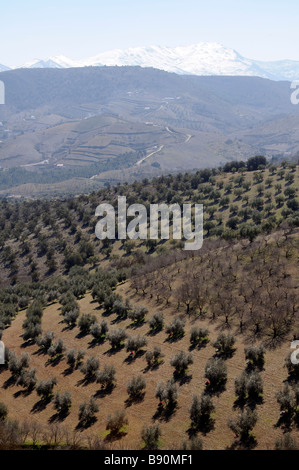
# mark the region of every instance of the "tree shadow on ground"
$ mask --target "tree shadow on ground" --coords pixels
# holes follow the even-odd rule
[[[292,415],[288,413],[284,414],[281,414],[278,420],[274,426],[276,428],[282,428],[286,433],[286,431],[290,431],[292,426],[291,427],[292,421]]]
[[[22,390],[19,391],[14,393],[14,398],[18,398],[22,396],[25,397],[29,396],[33,391],[34,390],[31,386],[31,388],[29,388]]]
[[[12,387],[16,384],[16,378],[12,376],[8,378],[3,384],[2,388],[7,389],[7,388]]]
[[[181,387],[182,385],[186,384],[189,384],[192,379],[192,374],[187,374],[185,373],[181,374],[177,373],[173,373],[173,377],[176,383],[177,381]]]
[[[262,396],[257,396],[253,398],[243,397],[238,397],[234,402],[233,407],[234,409],[239,408],[242,410],[244,409],[246,405],[253,411],[256,407],[258,405],[260,405],[264,403],[264,400]]]
[[[215,426],[215,419],[208,417],[210,418],[202,418],[196,425],[194,424],[193,423],[187,431],[189,438],[189,439],[197,435],[198,432],[200,432],[204,435],[205,435],[214,430]]]
[[[174,405],[168,405],[165,407],[158,406],[157,410],[153,416],[152,418],[154,422],[155,421],[157,420],[162,421],[169,422],[175,415],[177,411],[177,407],[176,404]]]
[[[96,417],[92,417],[94,418],[91,418],[87,421],[79,421],[75,429],[77,431],[83,431],[89,428],[97,422],[97,418]]]
[[[93,383],[95,383],[96,379],[96,377],[94,376],[90,377],[84,377],[78,381],[76,385],[77,387],[82,386],[86,387],[87,386]]]
[[[32,355],[42,356],[46,356],[47,354],[47,350],[42,348],[37,349],[39,350],[33,352]]]
[[[148,365],[143,369],[143,373],[147,373],[149,371],[154,371],[158,369],[164,362],[164,360],[161,360],[160,362],[152,364],[153,365]]]
[[[52,398],[50,397],[46,397],[48,398],[42,398],[34,404],[34,405],[31,410],[31,413],[38,413],[43,411],[51,401]]]
[[[74,367],[69,366],[69,367],[66,368],[62,373],[63,376],[65,377],[72,374],[75,370],[78,370]]]
[[[225,353],[224,352],[216,351],[214,355],[212,356],[215,358],[226,360],[227,360],[233,357],[234,353],[236,352],[236,348],[234,348],[230,351]]]
[[[55,413],[49,418],[49,422],[50,424],[55,423],[60,423],[64,421],[70,413],[69,410],[65,410],[67,411],[63,411]]]
[[[56,356],[52,358],[50,358],[46,361],[45,365],[46,367],[49,366],[55,367],[56,366],[62,361],[63,357],[62,353],[61,355]]]
[[[226,390],[226,381],[223,382],[223,383],[216,385],[209,385],[209,386],[205,388],[204,393],[212,397],[213,396],[217,396],[217,397]]]
[[[103,353],[105,355],[112,356],[121,351],[124,347],[124,345],[121,345],[121,346],[113,348],[112,347],[108,350]]]
[[[196,350],[196,351],[200,351],[200,350],[205,348],[208,345],[209,341],[205,341],[207,342],[203,342],[199,344],[192,344],[189,346],[189,350],[190,352]]]
[[[154,337],[155,336],[161,332],[162,331],[162,327],[161,329],[151,329],[145,334],[148,336]]]
[[[69,325],[65,326],[62,330],[62,332],[71,331],[76,327],[75,323],[74,325]],[[59,323],[64,323],[63,321]]]
[[[85,332],[81,332],[81,331],[74,337],[77,339],[81,339],[85,338],[88,334],[91,334],[87,331]]]
[[[167,337],[164,341],[164,343],[171,343],[169,344],[175,343],[183,339],[184,335],[179,335],[181,336],[171,337]]]
[[[103,344],[105,340],[105,338],[100,338],[102,339],[95,339],[91,340],[88,344],[88,349],[92,349]]]
[[[104,388],[100,388],[98,391],[97,390],[93,396],[95,398],[104,398],[108,395],[110,395],[113,391],[115,387],[115,383]]]
[[[27,340],[25,341],[21,344],[21,348],[24,349],[28,348],[29,347],[34,345],[35,343],[35,341],[31,340]]]
[[[112,325],[120,323],[126,320],[127,319],[126,317],[118,316],[113,320],[111,322]]]
[[[134,330],[143,326],[144,326],[145,322],[146,321],[142,321],[142,322],[135,323],[133,322],[126,327],[128,329],[134,329]]]
[[[145,392],[144,392],[139,395],[132,397],[128,397],[125,401],[125,406],[126,408],[130,407],[134,404],[138,404],[142,402],[143,401],[145,396]]]
[[[226,450],[252,450],[256,447],[257,443],[257,441],[254,436],[250,435],[247,439],[236,439],[231,445],[226,447]]]
[[[114,432],[110,432],[105,438],[104,440],[107,442],[111,443],[116,441],[120,440],[127,435],[127,432],[119,430],[119,431]]]
[[[146,351],[144,350],[138,350],[134,355],[130,355],[130,354],[125,358],[123,362],[130,364],[135,362],[135,360],[141,357],[145,354]]]

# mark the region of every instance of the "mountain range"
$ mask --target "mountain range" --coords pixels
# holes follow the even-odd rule
[[[172,48],[164,46],[137,47],[125,49],[117,49],[102,53],[84,60],[76,61],[63,56],[56,56],[45,59],[36,59],[19,66],[9,67],[0,64],[0,72],[18,68],[68,68],[92,66],[133,66],[150,67],[182,75],[189,75],[208,76],[212,75],[221,76],[256,76],[278,81],[283,80],[294,80],[299,78],[299,61],[290,60],[270,61],[272,62],[252,60],[244,57],[235,50],[218,43],[206,42],[201,42],[195,45],[176,47]]]

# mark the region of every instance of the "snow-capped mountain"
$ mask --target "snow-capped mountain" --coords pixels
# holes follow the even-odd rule
[[[220,44],[216,43],[200,43],[195,45],[189,46],[172,48],[155,46],[142,48],[142,47],[123,50],[118,49],[103,53],[84,61],[83,64],[91,66],[100,65],[120,66],[124,65],[147,66],[171,72],[182,74],[205,75],[257,75],[265,77],[269,75],[258,66],[256,66],[254,62],[244,58],[232,49],[226,48]]]
[[[224,46],[218,43],[202,42],[194,45],[177,47],[172,48],[163,46],[137,47],[126,49],[117,49],[102,53],[87,59],[75,61],[64,56],[55,56],[44,60],[38,59],[13,68],[65,68],[91,66],[132,66],[151,67],[179,74],[237,76],[257,76],[274,80],[292,80],[299,79],[299,61],[285,60],[270,62],[258,61],[245,58],[233,49]],[[0,71],[10,69],[0,65]]]
[[[11,69],[10,68],[4,65],[0,64],[0,72],[6,71]]]
[[[28,62],[20,66],[13,67],[16,68],[63,68],[82,67],[82,63],[77,61],[75,61],[64,56],[53,56],[55,57],[50,57],[44,60],[40,59],[36,59],[30,62]]]

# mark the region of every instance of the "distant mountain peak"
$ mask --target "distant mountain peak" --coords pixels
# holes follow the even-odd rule
[[[53,56],[48,58],[44,60],[42,59],[35,59],[20,66],[14,67],[15,68],[65,68],[78,67],[82,66],[81,62],[77,62],[62,55],[58,56]]]
[[[192,45],[171,47],[163,46],[132,47],[127,49],[114,49],[80,61],[73,60],[61,55],[50,57],[46,59],[37,59],[14,68],[66,68],[90,66],[131,66],[150,67],[178,74],[187,74],[205,76],[211,75],[224,76],[257,76],[274,80],[293,80],[299,78],[299,61],[284,60],[267,62],[252,60],[244,57],[234,49],[225,47],[223,44],[215,42],[200,42]],[[0,65],[0,71],[8,70],[8,67]]]

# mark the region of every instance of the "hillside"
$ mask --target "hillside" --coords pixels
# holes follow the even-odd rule
[[[156,254],[179,247],[179,241],[162,241],[155,243],[140,239],[136,247],[126,248],[126,244],[118,240],[100,242],[95,236],[94,230],[96,222],[95,209],[101,203],[106,202],[117,205],[117,195],[126,195],[128,206],[131,202],[150,203],[202,203],[204,207],[204,229],[206,237],[239,238],[254,240],[260,233],[267,234],[287,220],[296,226],[298,217],[298,165],[284,163],[278,167],[273,166],[255,171],[246,171],[246,163],[241,163],[241,171],[233,173],[216,170],[204,170],[191,174],[181,174],[177,176],[164,176],[119,187],[110,187],[86,196],[55,201],[41,200],[24,202],[17,199],[10,202],[4,201],[0,203],[1,224],[2,228],[0,261],[1,265],[0,278],[5,285],[36,279],[46,279],[56,274],[60,274],[74,265],[97,265],[108,257],[116,262],[127,264],[137,255],[138,250],[144,253],[153,250]],[[231,163],[231,169],[237,164]]]
[[[226,161],[245,159],[258,154],[263,154],[270,158],[295,157],[299,152],[297,123],[298,107],[290,104],[290,82],[276,82],[255,77],[211,77],[181,76],[149,68],[133,67],[88,67],[73,69],[20,69],[1,73],[1,80],[5,83],[6,105],[0,106],[0,190],[2,195],[24,195],[23,184],[35,184],[41,195],[49,190],[49,184],[59,184],[59,194],[75,194],[66,182],[75,180],[76,194],[103,187],[106,182],[122,181],[122,171],[126,170],[128,181],[169,173],[223,165]],[[54,185],[51,195],[55,194],[56,189]],[[96,181],[89,181],[96,174]]]
[[[291,340],[298,339],[298,166],[285,162],[278,166],[265,166],[263,156],[243,162],[233,162],[218,170],[209,169],[111,187],[78,198],[52,201],[1,201],[1,263],[0,318],[8,361],[0,371],[0,412],[8,411],[8,420],[18,420],[20,428],[0,426],[0,445],[4,448],[91,448],[134,449],[158,447],[162,449],[271,449],[298,444],[298,369],[289,361]],[[125,195],[128,203],[204,203],[204,244],[200,251],[184,251],[182,242],[173,240],[156,242],[151,240],[101,241],[95,238],[95,208],[102,202],[116,204],[118,195]],[[251,424],[247,433],[238,422],[238,414],[244,411],[243,421]]]

